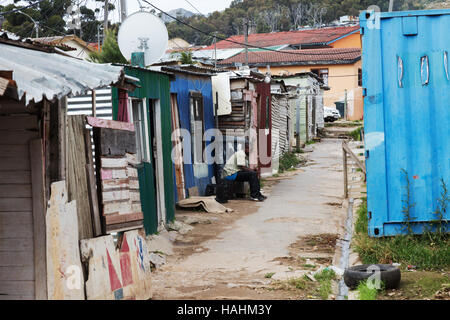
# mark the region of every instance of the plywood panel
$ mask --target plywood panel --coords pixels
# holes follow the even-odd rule
[[[15,266],[17,267],[0,267],[0,281],[12,281],[16,280],[23,281],[25,280],[32,281],[34,280],[34,272],[33,267],[29,266],[25,267],[19,267]]]
[[[9,295],[28,295],[32,294],[34,297],[34,281],[0,281],[0,295],[6,294]]]
[[[29,184],[31,181],[30,172],[28,171],[0,171],[0,184]]]

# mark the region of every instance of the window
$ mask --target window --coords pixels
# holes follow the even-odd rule
[[[190,113],[191,135],[191,140],[193,159],[193,163],[203,163],[203,153],[205,149],[205,141],[203,141],[204,131],[204,123],[203,102],[203,98],[201,93],[195,92],[191,92],[190,105]]]
[[[311,69],[311,72],[315,73],[317,75],[322,78],[323,81],[325,86],[328,86],[328,69]]]
[[[135,128],[136,137],[137,157],[138,162],[149,162],[148,155],[148,148],[146,132],[145,127],[145,118],[143,101],[134,99],[132,101],[132,113],[133,121]]]
[[[362,87],[362,69],[360,68],[358,68],[358,86]]]

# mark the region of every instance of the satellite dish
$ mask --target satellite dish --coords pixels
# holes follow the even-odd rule
[[[118,44],[121,52],[126,59],[131,60],[132,52],[144,52],[145,62],[146,65],[150,65],[161,59],[166,50],[168,42],[168,34],[167,29],[162,20],[151,13],[140,11],[128,16],[121,25],[118,34]]]

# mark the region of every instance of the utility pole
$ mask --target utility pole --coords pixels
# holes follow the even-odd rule
[[[126,0],[120,0],[120,12],[121,22],[124,23],[122,22],[126,19],[127,15],[127,5]]]
[[[104,13],[104,21],[103,26],[104,24],[103,31],[103,39],[107,38],[106,37],[106,33],[108,28],[108,19],[109,9],[108,11],[109,5],[109,0],[105,0]]]
[[[214,34],[214,67],[217,68],[217,49],[216,42],[217,44],[216,32]]]
[[[244,20],[244,28],[245,46],[245,65],[248,66],[249,66],[248,59],[248,20],[246,17]]]
[[[389,12],[392,12],[393,10],[394,0],[390,0],[389,3]]]

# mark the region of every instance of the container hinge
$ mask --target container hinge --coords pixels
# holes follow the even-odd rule
[[[366,159],[369,158],[369,150],[366,150],[365,153],[365,157]]]
[[[364,97],[368,96],[367,95],[367,88],[363,88],[362,91],[363,98]]]

